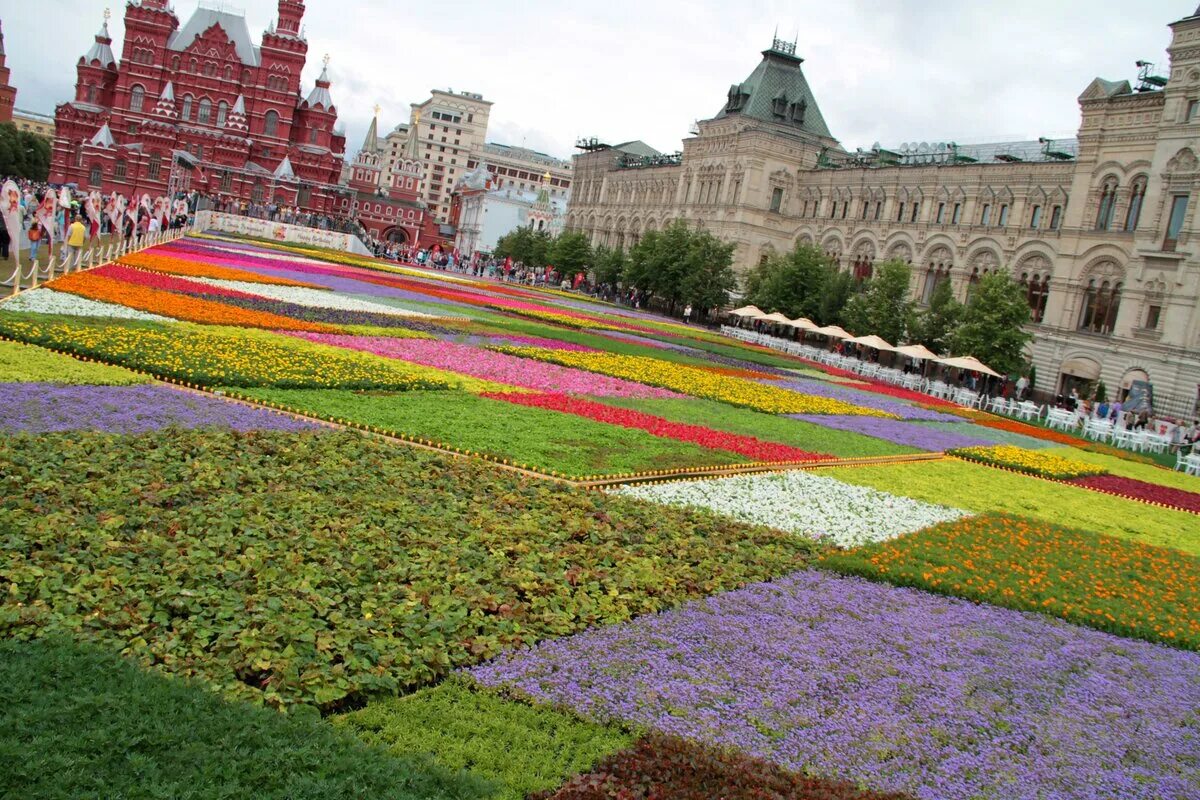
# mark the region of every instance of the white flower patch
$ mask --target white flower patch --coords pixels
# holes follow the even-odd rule
[[[332,291],[237,281],[188,276],[188,280],[218,287],[231,289],[279,301],[308,307],[385,314],[402,317],[425,318],[435,319],[434,315],[377,303],[343,295]]]
[[[760,524],[826,541],[847,548],[887,540],[941,523],[969,516],[966,511],[922,502],[800,471],[746,475],[711,480],[621,487],[613,493],[676,506],[705,508],[747,523]]]
[[[20,312],[64,315],[69,316],[98,317],[163,322],[174,322],[171,318],[153,314],[116,304],[90,299],[44,287],[23,292],[14,297],[0,302],[0,310]]]

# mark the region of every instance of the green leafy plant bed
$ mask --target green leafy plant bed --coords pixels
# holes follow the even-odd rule
[[[86,362],[30,344],[8,341],[0,341],[0,382],[49,382],[67,384],[106,385],[131,385],[148,381],[148,377],[120,368],[98,363]]]
[[[305,703],[333,711],[366,696],[428,685],[458,666],[472,664],[511,648],[664,609],[689,600],[794,571],[804,565],[817,546],[781,532],[737,524],[704,512],[670,509],[497,472],[478,462],[410,451],[352,433],[235,433],[170,430],[135,437],[85,433],[0,438],[0,540],[4,545],[4,590],[0,597],[0,636],[30,639],[62,633],[115,646],[141,663],[175,674],[198,677],[229,694],[281,707]]]
[[[630,745],[634,737],[618,729],[582,721],[566,713],[503,698],[486,690],[474,691],[466,680],[453,678],[436,687],[400,698],[370,703],[366,708],[334,719],[337,726],[352,730],[368,743],[380,745],[397,754],[429,755],[440,768],[465,771],[496,786],[495,800],[522,800],[531,792],[556,788],[566,779],[589,770],[602,759]]]
[[[1028,517],[1156,546],[1173,548],[1192,555],[1200,555],[1200,528],[1194,515],[1186,512],[1151,507],[1139,502],[955,459],[941,461],[882,466],[835,468],[821,473],[851,483],[865,485],[896,494],[982,513],[995,512]]]
[[[512,463],[575,476],[629,473],[742,463],[750,460],[725,450],[712,450],[690,443],[656,437],[648,433],[549,410],[525,407],[464,392],[407,392],[403,393],[314,390],[243,390],[241,394],[327,418],[352,420],[374,427],[508,460]]]
[[[0,797],[54,800],[81,798],[171,798],[175,800],[238,800],[251,797],[272,800],[343,800],[347,798],[388,798],[392,800],[466,800],[490,797],[489,788],[471,777],[442,770],[425,761],[390,754],[335,729],[313,715],[288,715],[225,701],[200,686],[144,672],[120,658],[96,648],[59,641],[0,642],[0,786]]]
[[[606,404],[632,409],[663,417],[674,421],[706,426],[733,433],[752,436],[842,458],[885,456],[916,453],[922,451],[850,431],[838,430],[787,417],[763,413],[705,399],[663,399],[609,398],[596,398]]]
[[[912,800],[908,794],[862,790],[847,783],[791,773],[765,761],[731,750],[724,750],[654,733],[631,748],[605,759],[593,772],[573,778],[557,790],[532,795],[530,800],[611,800],[615,798],[670,798],[674,800],[870,800]]]
[[[1084,531],[1067,529],[1047,522],[1002,515],[987,515],[941,524],[911,535],[849,551],[828,554],[820,561],[823,568],[1021,610],[1040,612],[1116,634],[1155,641],[1189,649],[1200,649],[1200,559],[1168,548],[1153,547]]]

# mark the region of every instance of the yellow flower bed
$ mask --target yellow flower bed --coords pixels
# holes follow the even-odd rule
[[[812,414],[869,416],[897,418],[891,414],[857,406],[838,400],[804,394],[736,377],[718,374],[702,368],[665,362],[654,358],[598,352],[578,352],[526,347],[500,347],[490,349],[523,357],[549,362],[668,389],[696,397],[705,398],[775,414]]]
[[[1063,480],[1085,476],[1104,474],[1108,471],[1096,465],[1040,451],[1036,451],[1009,445],[962,448],[948,451],[950,455],[988,465],[1004,467],[1039,476]]]

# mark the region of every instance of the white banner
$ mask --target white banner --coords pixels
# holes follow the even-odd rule
[[[21,197],[20,188],[11,180],[7,180],[0,191],[0,216],[10,239],[10,248],[16,263],[20,264],[21,236],[22,232],[21,221],[22,212],[20,203]]]
[[[351,234],[306,227],[212,211],[197,212],[195,226],[198,231],[210,230],[290,243],[303,244],[367,256],[372,255],[357,237]]]

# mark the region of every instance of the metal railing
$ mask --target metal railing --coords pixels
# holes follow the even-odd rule
[[[125,254],[142,250],[180,238],[188,232],[181,228],[142,234],[140,237],[111,241],[106,245],[100,244],[89,249],[86,254],[81,251],[68,251],[65,245],[60,248],[57,264],[52,250],[48,264],[43,267],[33,260],[26,269],[20,262],[19,254],[14,257],[15,265],[7,277],[0,281],[0,285],[11,287],[10,297],[39,287],[40,283],[46,283],[55,279],[56,273],[64,276],[73,272],[85,271],[111,262]]]

